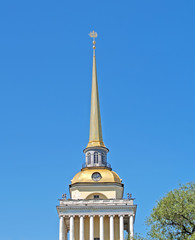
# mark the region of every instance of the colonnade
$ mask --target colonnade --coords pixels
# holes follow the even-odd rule
[[[62,216],[60,216],[59,236],[59,240],[67,240],[67,229],[65,223],[65,218]],[[118,240],[124,240],[124,215],[119,215],[119,233],[120,239]],[[89,219],[90,217],[89,224],[89,240],[94,240],[94,216],[90,214]],[[84,216],[80,214],[79,219],[79,223],[80,227],[79,232],[79,240],[84,240]],[[99,217],[99,221],[100,225],[99,232],[100,240],[107,240],[109,239],[104,239],[104,215],[100,215]],[[70,224],[69,232],[70,240],[75,240],[74,231],[75,233],[74,224],[74,216],[69,216]],[[109,215],[110,236],[110,240],[114,240],[114,215]],[[134,233],[134,219],[133,215],[129,215],[129,233],[130,237],[133,237]]]

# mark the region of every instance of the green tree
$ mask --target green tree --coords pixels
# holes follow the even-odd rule
[[[135,234],[133,238],[130,238],[130,236],[127,236],[126,240],[147,240],[147,239],[143,237],[139,234]]]
[[[160,240],[186,240],[190,239],[191,240],[195,240],[195,183],[189,183],[185,185],[181,185],[179,189],[174,189],[176,190],[171,191],[157,203],[157,205],[153,210],[150,216],[147,221],[147,223],[150,228],[147,239]]]

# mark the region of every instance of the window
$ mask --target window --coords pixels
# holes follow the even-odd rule
[[[94,163],[97,164],[98,162],[98,152],[95,152],[94,155]]]
[[[94,199],[99,199],[99,195],[94,195]]]
[[[94,240],[100,240],[100,238],[94,238]]]
[[[87,155],[87,160],[88,164],[91,164],[91,154],[89,152]]]
[[[104,153],[102,153],[102,164],[106,164],[106,157]]]

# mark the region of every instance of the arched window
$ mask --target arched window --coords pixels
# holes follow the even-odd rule
[[[91,154],[89,152],[87,155],[87,163],[90,164],[91,164]]]
[[[98,162],[98,152],[95,152],[94,155],[94,164],[97,164]]]
[[[106,164],[106,157],[104,153],[101,154],[102,160],[102,164]]]

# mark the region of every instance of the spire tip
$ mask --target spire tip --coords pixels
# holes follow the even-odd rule
[[[95,57],[95,51],[96,48],[95,43],[96,45],[95,37],[96,39],[98,35],[97,32],[93,31],[89,33],[89,35],[92,39],[93,37],[93,54]]]

